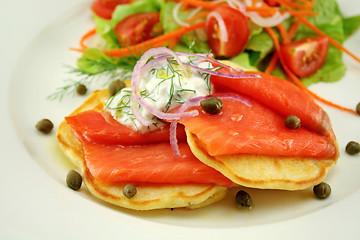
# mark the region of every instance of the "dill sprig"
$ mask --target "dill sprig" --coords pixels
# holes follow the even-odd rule
[[[82,56],[78,59],[76,68],[68,66],[71,70],[67,73],[74,75],[69,79],[64,80],[65,84],[62,86],[57,88],[54,93],[53,93],[47,97],[50,100],[62,100],[64,96],[70,93],[74,93],[76,88],[79,84],[83,84],[88,87],[96,82],[101,82],[100,87],[105,87],[112,81],[116,79],[125,80],[130,79],[134,67],[140,56],[132,55],[127,57],[115,58],[106,56],[101,50],[93,48],[95,49],[89,49],[84,52]]]

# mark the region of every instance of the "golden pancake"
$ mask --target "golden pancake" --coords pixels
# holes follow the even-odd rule
[[[123,185],[103,185],[93,177],[87,167],[81,143],[72,132],[70,127],[64,120],[59,126],[57,133],[57,138],[61,148],[65,154],[80,170],[85,184],[91,193],[96,197],[112,204],[123,207],[136,210],[146,210],[168,208],[176,208],[183,207],[191,209],[207,206],[224,198],[227,192],[227,188],[213,185],[198,185],[194,184],[180,185],[154,185],[138,186],[136,195],[130,199],[123,195]],[[97,90],[92,93],[81,106],[76,109],[71,115],[77,114],[83,111],[94,109],[99,111],[103,109],[105,102],[109,97],[107,90]]]
[[[193,154],[201,161],[207,165],[212,167],[220,172],[234,182],[240,185],[247,187],[265,189],[299,190],[314,186],[322,181],[325,177],[327,173],[335,164],[337,160],[331,159],[291,158],[253,155],[237,155],[211,156],[202,148],[202,144],[196,136],[187,130],[187,141]]]

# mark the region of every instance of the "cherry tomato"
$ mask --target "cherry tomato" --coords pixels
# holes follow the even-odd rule
[[[130,45],[138,43],[145,41],[154,37],[153,30],[154,26],[159,22],[160,18],[160,12],[142,12],[144,13],[139,13],[131,15],[127,17],[117,24],[114,30],[115,34],[118,39],[120,44]]]
[[[126,4],[130,2],[130,0],[95,0],[92,5],[91,7],[94,13],[100,17],[103,18],[107,19],[111,19],[112,15],[113,12],[117,5],[122,4]]]
[[[281,54],[283,58],[285,63],[294,73],[300,77],[306,77],[311,75],[317,71],[325,62],[327,56],[329,45],[329,39],[326,37],[312,37],[292,42],[281,47]]]
[[[264,0],[264,2],[268,5],[272,7],[276,7],[280,6],[280,3],[276,0]]]
[[[235,9],[229,7],[223,6],[219,6],[209,13],[206,24],[206,29],[208,38],[208,42],[211,49],[215,56],[220,57],[230,57],[236,55],[241,52],[244,48],[248,40],[249,36],[249,29],[247,20],[245,16],[239,11]],[[222,39],[224,33],[227,34],[227,41]]]

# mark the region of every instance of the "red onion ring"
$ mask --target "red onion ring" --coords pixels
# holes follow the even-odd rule
[[[131,103],[130,104],[135,117],[139,123],[145,126],[150,126],[153,122],[144,118],[136,106],[139,104],[145,109],[158,118],[165,120],[178,120],[189,117],[194,117],[200,113],[196,110],[185,112],[189,105],[204,97],[195,98],[182,105],[176,113],[166,113],[156,109],[146,102],[141,96],[139,91],[142,75],[154,68],[154,66],[161,63],[161,61],[172,61],[177,62],[184,72],[189,75],[186,67],[192,68],[209,74],[229,78],[256,78],[261,76],[257,74],[243,74],[243,71],[239,71],[215,60],[207,57],[210,54],[195,54],[178,52],[174,52],[164,47],[160,47],[151,49],[144,53],[143,55],[134,67],[131,83],[132,91]],[[206,69],[187,63],[182,62],[178,56],[186,56],[188,57],[193,56],[205,61],[215,63],[220,66],[228,68],[232,73],[224,73],[213,70]],[[174,60],[170,59],[167,58],[174,58]]]
[[[182,69],[185,73],[189,74],[184,65],[176,54],[172,51],[164,47],[160,47],[158,48],[154,48],[147,51],[143,55],[134,67],[133,74],[131,81],[132,91],[134,98],[138,103],[155,116],[160,119],[173,120],[178,120],[182,118],[195,116],[198,115],[198,111],[192,111],[180,114],[178,113],[165,113],[154,108],[145,101],[141,96],[139,90],[140,83],[142,75],[145,72],[141,70],[146,64],[149,59],[159,54],[164,54],[165,56],[172,57],[176,60]]]

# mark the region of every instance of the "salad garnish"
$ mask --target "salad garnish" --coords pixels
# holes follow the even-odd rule
[[[279,0],[265,0],[261,1],[249,0],[228,0],[218,1],[184,0],[171,1],[159,0],[137,0],[118,4],[113,10],[111,17],[104,18],[96,14],[96,4],[92,5],[96,27],[87,32],[80,40],[80,48],[70,48],[84,54],[92,48],[87,45],[88,40],[96,35],[101,36],[105,42],[105,48],[99,49],[105,56],[115,59],[126,59],[131,56],[140,59],[141,54],[151,48],[164,47],[177,51],[215,53],[215,57],[225,58],[253,71],[260,71],[291,80],[297,85],[318,100],[333,107],[359,115],[354,109],[340,106],[317,95],[306,88],[311,84],[321,81],[332,82],[340,80],[344,75],[346,69],[341,59],[341,52],[344,52],[360,63],[359,58],[340,44],[360,27],[360,15],[346,18],[341,13],[335,0],[324,1],[308,0],[291,1]],[[315,72],[309,76],[301,76],[288,64],[293,64],[284,58],[281,49],[286,45],[316,36],[324,37],[330,42],[326,56],[320,56],[322,64],[317,64]],[[121,24],[123,19],[130,15],[142,12],[155,12],[160,12],[160,22],[153,27],[153,32],[157,32],[155,36],[135,44],[124,43],[117,40],[113,31],[115,27]],[[233,56],[226,53],[235,49],[230,46],[235,46],[228,37],[232,33],[239,31],[227,21],[223,11],[218,9],[222,7],[231,8],[246,16],[249,32],[244,49]],[[218,38],[216,45],[227,46],[218,57],[212,43],[212,38]],[[317,59],[317,52],[313,51],[312,55],[305,61],[298,63],[307,66]],[[211,24],[216,29],[210,31],[207,23],[214,20],[216,24]]]

